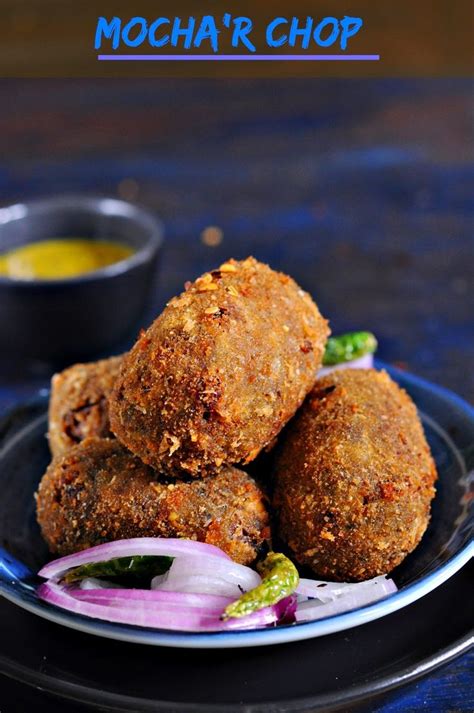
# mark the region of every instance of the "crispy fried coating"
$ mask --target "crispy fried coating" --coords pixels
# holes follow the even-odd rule
[[[165,482],[149,467],[136,458],[114,439],[90,438],[73,447],[62,456],[53,460],[42,479],[37,494],[37,517],[44,538],[53,554],[65,555],[105,542],[123,538],[149,536],[190,538],[216,545],[225,551],[238,563],[252,564],[270,534],[266,498],[253,479],[242,471],[232,467],[223,469],[218,475],[202,480]]]
[[[146,463],[171,476],[184,472],[192,476],[203,476],[217,471],[224,464],[249,463],[278,433],[295,412],[314,383],[329,330],[312,299],[288,276],[276,272],[251,257],[241,262],[232,260],[188,285],[186,291],[172,300],[147,331],[143,333],[125,359],[110,402],[111,427],[117,438]]]
[[[359,581],[390,572],[418,545],[429,522],[431,501],[435,492],[436,470],[414,404],[406,393],[384,371],[347,369],[332,373],[317,381],[303,406],[290,424],[279,445],[275,465],[276,485],[274,503],[278,512],[279,534],[288,545],[299,563],[309,565],[319,577],[339,581]]]
[[[51,395],[49,409],[49,425],[48,434],[50,447],[53,457],[60,455],[87,437],[111,437],[108,407],[108,399],[119,372],[122,356],[117,356],[95,362],[74,365],[53,376],[51,384]]]

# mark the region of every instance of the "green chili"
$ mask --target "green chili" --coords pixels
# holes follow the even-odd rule
[[[377,341],[375,337],[372,333],[366,331],[352,332],[328,338],[323,359],[323,366],[330,366],[350,361],[375,352],[377,348]]]
[[[222,619],[238,618],[263,608],[277,603],[294,592],[299,582],[299,574],[293,563],[284,555],[280,553],[270,552],[257,568],[262,576],[262,581],[257,587],[245,593],[237,600],[226,607]]]

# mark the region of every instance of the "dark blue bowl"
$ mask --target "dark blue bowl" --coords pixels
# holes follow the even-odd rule
[[[136,251],[128,258],[99,270],[74,278],[60,280],[22,281],[0,276],[0,338],[2,357],[22,357],[65,363],[90,358],[112,348],[128,337],[140,322],[154,276],[162,244],[162,225],[152,213],[143,208],[116,199],[70,195],[37,200],[0,209],[0,251],[6,251],[24,244],[57,237],[84,237],[92,240],[114,239],[131,247]]]

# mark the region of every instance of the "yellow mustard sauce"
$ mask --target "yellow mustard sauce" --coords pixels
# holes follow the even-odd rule
[[[30,243],[0,255],[0,275],[21,280],[49,280],[70,278],[94,271],[127,258],[135,251],[131,248],[118,242],[102,240],[92,240],[80,238],[59,238]]]

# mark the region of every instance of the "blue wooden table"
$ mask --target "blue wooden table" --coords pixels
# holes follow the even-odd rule
[[[240,258],[250,254],[290,273],[315,296],[324,315],[329,317],[334,332],[365,328],[376,332],[380,342],[379,357],[452,389],[468,400],[474,398],[474,354],[473,227],[474,165],[471,115],[474,84],[470,80],[284,81],[45,81],[0,81],[0,196],[3,203],[65,191],[101,192],[143,202],[157,211],[165,223],[167,242],[159,280],[143,324],[148,323],[169,297],[180,290],[184,282],[231,256]],[[399,691],[377,709],[387,713],[417,710],[472,710],[473,657],[467,655],[409,689]],[[48,365],[34,364],[27,371],[20,365],[3,365],[0,375],[3,410],[48,383]]]

